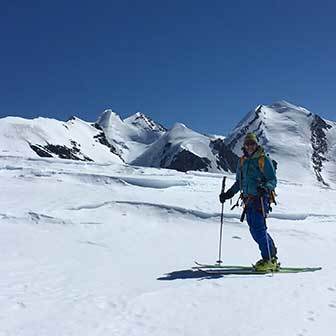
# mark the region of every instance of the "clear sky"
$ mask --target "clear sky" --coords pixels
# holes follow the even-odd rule
[[[29,118],[42,116],[65,120],[73,114],[85,120],[94,121],[105,108],[111,108],[123,117],[141,111],[170,128],[176,120],[184,123],[189,127],[205,133],[226,134],[250,110],[260,103],[267,104],[283,99],[307,108],[327,119],[336,120],[335,98],[336,94],[336,1],[260,0],[251,1],[229,0],[145,0],[71,1],[1,0],[0,5],[0,117],[11,115]]]

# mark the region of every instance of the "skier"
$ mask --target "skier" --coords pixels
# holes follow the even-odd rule
[[[272,238],[267,232],[266,217],[269,211],[271,194],[274,190],[277,182],[275,170],[271,159],[265,155],[264,149],[258,144],[257,136],[253,133],[247,133],[244,139],[243,154],[238,163],[235,182],[228,191],[222,192],[219,196],[220,202],[224,203],[226,199],[231,199],[240,189],[242,198],[244,205],[244,209],[241,220],[246,216],[250,231],[253,238],[259,246],[262,258],[254,266],[257,271],[275,271],[279,266],[277,259],[277,249]]]

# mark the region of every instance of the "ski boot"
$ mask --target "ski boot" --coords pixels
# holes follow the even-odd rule
[[[263,272],[276,272],[280,267],[280,263],[278,263],[278,261],[276,257],[274,257],[269,260],[270,259],[262,259],[260,260],[254,265],[253,266],[256,271]]]

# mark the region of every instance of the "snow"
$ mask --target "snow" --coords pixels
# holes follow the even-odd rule
[[[39,145],[44,146],[49,144],[62,145],[72,149],[74,142],[78,144],[81,152],[96,162],[104,162],[108,163],[115,162],[121,162],[120,158],[111,152],[109,148],[97,142],[94,138],[100,131],[98,130],[89,123],[77,118],[64,122],[48,118],[25,119],[16,117],[8,117],[0,119],[0,155],[20,156],[30,158],[39,157],[31,148],[30,145]]]
[[[278,203],[268,221],[269,230],[278,245],[280,262],[285,266],[322,266],[322,271],[299,274],[280,274],[272,276],[207,276],[191,269],[194,259],[203,262],[213,262],[217,259],[220,217],[220,205],[218,201],[222,175],[197,172],[180,173],[170,170],[129,166],[121,163],[99,163],[4,155],[0,157],[0,182],[3,190],[0,196],[0,257],[0,335],[26,336],[53,335],[173,336],[304,335],[332,335],[334,327],[331,322],[336,316],[336,267],[334,261],[336,246],[335,208],[336,190],[294,180],[280,179],[278,189]],[[257,247],[250,236],[246,223],[239,223],[240,208],[230,212],[228,203],[224,206],[223,259],[226,264],[250,264],[259,258]],[[227,185],[233,184],[234,176],[228,175]]]
[[[104,131],[109,142],[110,143],[119,149],[119,153],[127,163],[133,160],[146,150],[148,146],[159,138],[166,130],[160,125],[154,122],[142,113],[139,112],[123,120],[122,120],[118,114],[110,109],[104,111],[102,115],[98,119],[97,123]]]
[[[224,170],[235,170],[234,155],[230,155],[230,149],[240,157],[243,139],[247,131],[253,131],[257,133],[267,153],[278,162],[278,177],[283,180],[306,184],[322,184],[336,188],[336,123],[324,119],[302,107],[284,101],[280,101],[269,105],[260,105],[245,116],[228,137],[200,134],[177,122],[172,129],[167,130],[144,114],[139,112],[123,120],[117,113],[110,109],[104,111],[95,124],[86,122],[76,118],[64,122],[46,118],[39,118],[31,120],[9,117],[0,120],[0,154],[29,157],[36,157],[45,153],[38,152],[49,144],[59,146],[51,150],[53,157],[64,156],[81,160],[92,160],[99,163],[124,162],[135,165],[150,167],[167,167],[182,170],[195,169],[218,173]],[[230,148],[223,150],[223,141]],[[66,154],[62,153],[62,148],[65,147]],[[286,165],[281,164],[285,161]]]
[[[311,184],[317,183],[316,175],[314,171],[312,159],[313,150],[311,140],[312,135],[311,126],[315,114],[302,107],[297,106],[285,101],[281,101],[268,105],[260,105],[254,110],[247,114],[243,120],[239,123],[226,139],[227,144],[238,135],[245,135],[246,131],[258,133],[261,143],[272,158],[279,162],[277,175],[283,180],[294,181]],[[323,163],[322,175],[330,185],[336,185],[335,170],[335,153],[329,149],[328,159],[330,160]],[[336,130],[335,123],[325,120],[329,124],[333,125],[332,130],[328,130],[327,135],[330,147],[336,144]],[[241,155],[241,149],[243,142],[243,136],[241,136],[238,142],[234,144],[232,149],[237,155]],[[286,166],[281,163],[286,161]],[[258,113],[258,117],[256,119],[256,113]]]
[[[215,155],[212,153],[210,145],[210,138],[194,131],[190,129],[181,123],[175,123],[173,127],[159,138],[157,141],[150,145],[146,151],[145,151],[132,162],[131,163],[136,165],[156,167],[160,167],[160,166],[164,156],[165,166],[169,166],[179,152],[183,150],[186,150],[201,158],[207,157],[210,161],[209,170],[214,172],[218,171]]]

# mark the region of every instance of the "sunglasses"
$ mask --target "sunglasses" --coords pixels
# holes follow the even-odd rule
[[[244,143],[244,146],[252,146],[257,145],[256,142],[252,141],[248,141]]]

